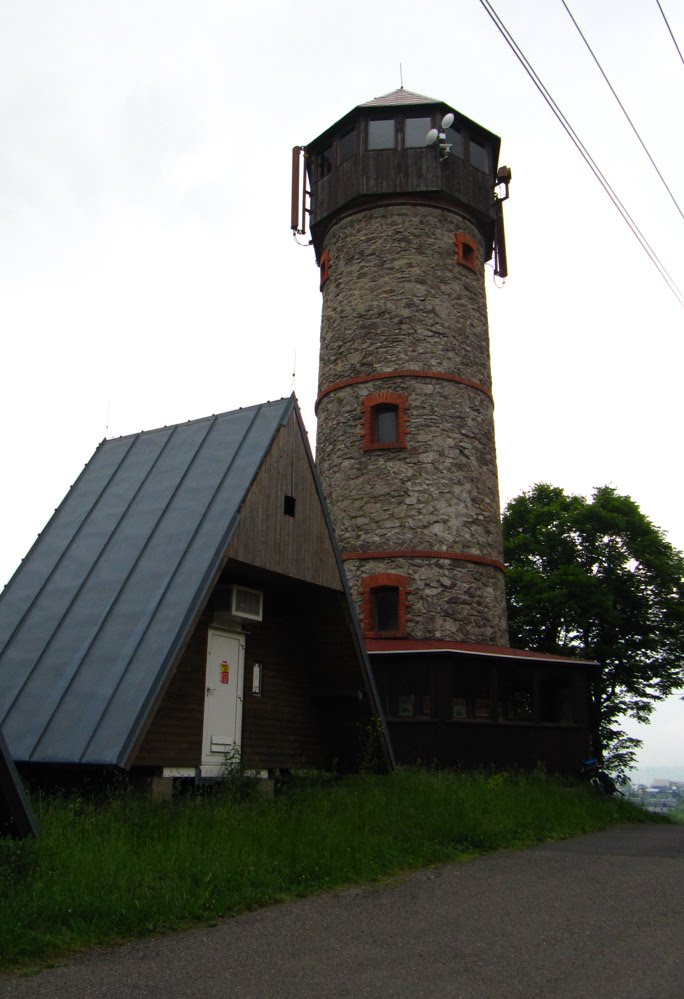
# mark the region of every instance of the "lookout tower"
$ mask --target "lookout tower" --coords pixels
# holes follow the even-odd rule
[[[444,103],[401,89],[356,107],[304,149],[310,199],[309,220],[323,297],[318,396],[317,462],[366,639],[429,639],[507,645],[507,635],[484,270],[484,264],[498,248],[497,269],[505,273],[497,173],[500,139]]]
[[[572,772],[590,745],[588,691],[597,665],[508,647],[484,273],[484,263],[493,257],[494,274],[506,275],[501,203],[507,196],[511,170],[498,166],[500,139],[444,103],[402,89],[356,107],[294,156],[292,228],[299,237],[309,225],[319,267],[323,302],[319,372],[317,461],[398,761],[434,761],[446,766],[534,766],[540,761],[551,771]]]

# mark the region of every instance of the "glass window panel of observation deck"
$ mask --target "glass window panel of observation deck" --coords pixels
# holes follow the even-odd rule
[[[488,172],[488,154],[486,146],[471,139],[469,144],[470,148],[470,161],[473,166],[484,172]]]
[[[395,148],[395,123],[394,119],[379,119],[368,121],[368,150],[391,149]]]
[[[463,137],[461,131],[451,127],[446,130],[446,140],[451,146],[449,153],[463,159]]]
[[[407,118],[405,122],[405,136],[404,143],[406,148],[425,147],[427,133],[432,127],[431,117],[418,117],[416,118]]]

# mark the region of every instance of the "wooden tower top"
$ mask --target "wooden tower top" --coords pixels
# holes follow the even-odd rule
[[[304,147],[310,193],[310,228],[317,259],[321,254],[327,230],[340,212],[366,207],[370,204],[418,201],[451,206],[465,211],[482,232],[487,260],[491,256],[496,213],[493,189],[496,185],[500,139],[444,102],[400,88],[390,93],[358,105]],[[454,115],[453,125],[444,130],[448,151],[441,155],[438,146],[426,144],[426,135],[432,129],[440,129],[444,114]]]

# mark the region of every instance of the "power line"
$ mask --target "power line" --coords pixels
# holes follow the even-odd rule
[[[480,2],[535,85],[590,168],[624,220],[682,307],[684,307],[684,295],[659,258],[607,180],[533,68],[488,0],[480,0]]]
[[[617,94],[601,65],[592,48],[568,6],[565,0],[560,0],[595,62],[605,81],[612,93],[655,170],[682,218],[684,219],[684,214],[675,197],[665,180],[637,129]]]
[[[684,58],[673,33],[659,0],[656,0],[659,9],[664,20],[671,37],[681,61],[684,63]]]

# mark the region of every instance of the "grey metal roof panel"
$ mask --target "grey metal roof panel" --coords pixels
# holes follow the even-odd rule
[[[39,762],[80,762],[124,765],[159,688],[221,562],[244,497],[279,427],[295,404],[288,399],[102,443],[0,599],[0,720],[15,759]]]

